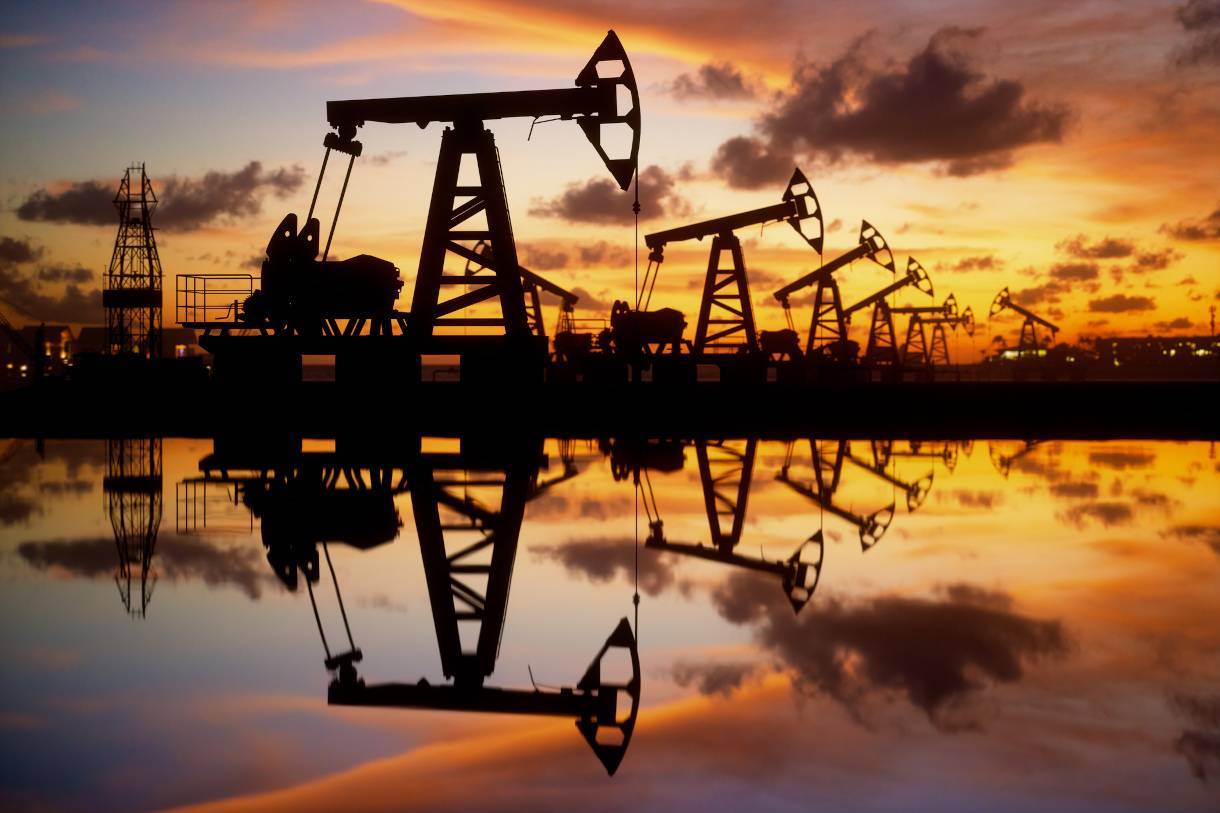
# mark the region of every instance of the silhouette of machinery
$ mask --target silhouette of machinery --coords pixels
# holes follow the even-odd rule
[[[794,328],[790,311],[790,295],[815,285],[814,310],[806,344],[806,356],[813,360],[846,363],[854,361],[858,353],[858,345],[850,340],[847,333],[847,322],[835,273],[856,261],[866,257],[894,273],[895,266],[892,254],[883,236],[868,221],[862,221],[858,245],[854,248],[774,292],[773,296],[783,306],[790,330]]]
[[[269,364],[299,368],[299,354],[335,354],[338,377],[383,382],[387,361],[418,365],[421,354],[459,355],[465,381],[538,379],[547,350],[532,330],[526,308],[528,280],[523,286],[498,152],[486,121],[510,118],[575,120],[622,189],[627,189],[636,171],[640,134],[639,93],[627,54],[611,30],[570,87],[542,90],[328,101],[327,118],[334,131],[325,136],[322,167],[309,211],[299,229],[295,214],[287,215],[268,244],[262,286],[234,308],[229,321],[188,318],[179,321],[205,330],[200,343],[216,354],[218,369],[231,365],[255,376]],[[363,145],[355,139],[358,128],[368,123],[416,124],[445,123],[409,314],[393,309],[402,282],[394,263],[364,254],[338,263],[327,258],[355,159],[362,154]],[[312,216],[331,152],[350,156],[327,242],[318,261],[321,224]],[[449,268],[450,257],[477,265],[473,273],[461,273]],[[627,154],[613,154],[615,130],[626,132]],[[292,343],[260,341],[276,335],[300,339]],[[260,358],[251,354],[249,338],[258,342]],[[200,296],[193,287],[186,298]]]
[[[157,577],[151,566],[162,515],[162,443],[160,438],[123,438],[107,440],[107,467],[103,482],[103,493],[117,548],[118,562],[115,579],[123,606],[132,617],[145,618]]]
[[[212,481],[236,482],[241,501],[260,518],[269,561],[281,581],[294,591],[303,573],[332,678],[327,697],[333,705],[402,707],[569,716],[609,773],[617,770],[632,736],[640,699],[640,670],[635,636],[626,619],[621,619],[576,685],[558,689],[508,689],[484,685],[494,671],[504,627],[510,586],[526,503],[578,474],[569,443],[561,444],[562,473],[543,480],[542,441],[492,442],[463,438],[458,452],[422,452],[418,440],[401,449],[337,442],[335,452],[301,452],[298,447],[247,450],[237,443],[202,460],[199,466]],[[335,541],[365,550],[395,540],[402,523],[393,498],[408,493],[422,557],[442,669],[451,684],[409,683],[365,684],[356,667],[365,657],[353,638],[327,544]],[[349,645],[341,651],[331,651],[312,586],[320,580],[318,546],[324,551]],[[626,654],[633,672],[625,682],[616,682],[602,672],[608,654]]]
[[[794,331],[759,332],[756,328],[746,267],[737,229],[786,221],[820,256],[824,237],[822,211],[812,187],[799,168],[794,170],[780,203],[752,210],[645,235],[649,263],[636,304],[636,311],[647,310],[667,245],[712,236],[693,348],[696,355],[723,353],[767,354],[794,359],[802,354]],[[806,223],[809,219],[817,222],[817,234],[805,234]],[[726,252],[729,256],[729,266],[723,265]]]
[[[907,306],[891,308],[892,313],[909,316],[902,356],[904,365],[911,367],[931,367],[938,363],[946,366],[949,362],[947,339],[944,329],[945,320],[952,321],[955,325],[959,315],[955,295],[950,294],[941,306]],[[930,345],[926,328],[930,324],[934,327]]]
[[[106,353],[113,355],[132,355],[147,358],[159,358],[161,353],[162,309],[162,271],[151,219],[158,203],[150,178],[143,164],[126,169],[113,202],[119,214],[119,226],[111,260],[104,282],[102,301],[106,314]]]
[[[649,471],[675,472],[683,469],[685,458],[683,441],[643,441],[624,439],[603,441],[603,450],[611,457],[611,470],[616,480],[632,479],[645,509],[649,530],[645,543],[646,548],[700,558],[777,577],[795,612],[799,612],[814,595],[820,575],[823,551],[822,534],[816,533],[799,546],[786,560],[776,560],[744,553],[740,550],[755,462],[757,438],[744,440],[698,440],[694,442],[704,503],[708,522],[710,545],[667,540]]]
[[[930,316],[916,315],[911,317],[908,327],[908,344],[912,338],[912,332],[917,322],[921,333],[925,327],[932,326],[932,335],[930,343],[921,336],[918,340],[921,345],[927,348],[927,362],[929,366],[946,366],[950,364],[948,341],[945,329],[947,327],[954,333],[960,325],[967,335],[973,337],[975,330],[975,322],[972,309],[968,306],[959,313],[956,309],[956,300],[950,308],[950,301],[946,300],[944,313]]]
[[[1008,451],[996,443],[989,443],[989,457],[994,467],[1005,479],[1009,477],[1012,467],[1022,459],[1033,452],[1036,448],[1045,442],[1045,440],[1034,439],[1024,441],[1019,449],[1014,452]]]
[[[1018,348],[1019,358],[1035,357],[1049,348],[1059,327],[1013,301],[1009,290],[1006,286],[996,296],[990,306],[989,317],[994,317],[1006,310],[1010,310],[1023,317]],[[1050,334],[1044,340],[1039,340],[1038,328],[1042,328]]]
[[[925,293],[929,296],[933,296],[933,285],[925,269],[912,257],[908,257],[906,270],[903,276],[842,311],[842,320],[845,325],[850,322],[852,314],[867,307],[873,307],[868,340],[863,360],[867,365],[896,367],[903,363],[903,358],[899,355],[893,317],[897,310],[887,302],[886,298],[910,286]]]
[[[851,524],[857,531],[863,551],[867,551],[877,544],[884,535],[893,520],[895,503],[890,504],[870,514],[860,514],[838,503],[835,498],[840,484],[844,462],[848,454],[849,445],[847,440],[821,441],[810,437],[808,442],[813,473],[812,481],[799,481],[791,474],[791,468],[794,444],[789,446],[784,462],[775,478],[795,492],[807,498],[822,510]]]

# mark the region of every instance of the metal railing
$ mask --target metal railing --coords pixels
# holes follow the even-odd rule
[[[188,327],[206,327],[218,325],[234,325],[239,323],[242,302],[253,292],[255,276],[249,274],[192,274],[177,276],[175,318],[180,325]]]

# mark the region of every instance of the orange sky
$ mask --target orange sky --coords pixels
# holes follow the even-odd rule
[[[68,3],[15,17],[0,38],[6,155],[0,233],[32,248],[27,260],[4,260],[7,311],[18,322],[49,313],[70,282],[45,270],[82,268],[99,275],[108,262],[113,233],[106,211],[90,226],[54,207],[17,212],[40,190],[53,197],[90,179],[112,186],[128,160],[143,158],[159,188],[193,194],[204,210],[192,223],[168,218],[161,233],[168,322],[175,273],[246,272],[283,212],[305,210],[319,160],[326,99],[566,86],[608,27],[619,31],[641,86],[644,135],[640,166],[658,166],[665,195],[645,202],[643,232],[776,202],[784,186],[777,167],[799,163],[813,182],[827,218],[828,257],[852,245],[861,218],[885,233],[901,263],[910,253],[931,271],[939,300],[950,292],[980,315],[1001,287],[1066,328],[1059,338],[1098,333],[1204,332],[1220,286],[1220,193],[1220,57],[1208,49],[1216,29],[1182,3],[934,3],[917,11],[899,2],[723,4],[716,7],[595,0],[567,3],[402,0],[337,9],[284,3],[232,4],[220,15],[195,2],[167,4],[137,20],[94,19]],[[540,124],[527,142],[528,120],[495,124],[522,260],[561,285],[586,292],[583,315],[602,316],[613,298],[628,298],[632,286],[630,196],[622,194],[618,212],[567,207],[563,193],[610,178],[575,126]],[[396,262],[407,281],[400,307],[408,306],[439,130],[369,125],[361,133],[369,157],[358,163],[336,238],[338,256],[369,252]],[[744,231],[758,320],[767,328],[783,324],[770,290],[817,265],[818,258],[786,228]],[[693,326],[706,260],[705,245],[670,248],[653,303],[680,308]],[[207,171],[234,174],[255,159],[265,173],[299,165],[289,185],[199,186]],[[855,300],[889,280],[879,270],[860,264],[842,277],[846,300]],[[1013,342],[1018,323],[1009,319],[982,326],[972,348],[960,338],[960,355],[981,351],[997,333]],[[764,151],[756,164],[732,162],[724,150],[743,139]],[[339,181],[332,176],[321,209],[333,207]],[[808,324],[808,303],[801,302],[796,321]],[[98,282],[78,284],[86,300]]]

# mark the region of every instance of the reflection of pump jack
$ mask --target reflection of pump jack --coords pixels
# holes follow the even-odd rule
[[[848,522],[857,528],[862,548],[866,551],[872,548],[882,537],[892,521],[895,507],[894,503],[867,515],[858,514],[837,504],[833,498],[840,481],[843,461],[847,450],[847,442],[843,440],[829,442],[834,445],[829,448],[822,446],[816,439],[810,439],[811,460],[815,476],[812,484],[798,482],[789,475],[793,448],[789,447],[784,463],[776,478],[797,493],[802,495],[819,506],[822,510]]]
[[[902,459],[921,459],[940,460],[948,471],[952,472],[955,468],[958,460],[959,445],[952,441],[933,443],[922,441],[910,440],[906,450],[896,450],[891,447],[887,454],[892,457]]]
[[[886,468],[885,463],[879,463],[876,453],[872,463],[867,461],[852,454],[849,445],[847,453],[848,459],[858,466],[870,472],[887,483],[899,489],[905,493],[908,513],[913,513],[923,504],[930,491],[934,477],[934,470],[929,470],[925,476],[913,482],[907,482],[900,479]]]
[[[526,503],[536,494],[541,445],[513,455],[423,455],[410,468],[412,508],[421,548],[443,673],[453,684],[434,686],[425,682],[366,685],[353,669],[339,664],[329,689],[328,698],[332,705],[383,706],[567,716],[575,717],[576,726],[609,773],[614,774],[628,746],[639,709],[640,673],[636,640],[626,618],[619,622],[575,688],[518,690],[484,686],[485,679],[492,674],[499,652],[513,567]],[[602,674],[603,661],[611,649],[625,650],[630,659],[632,675],[625,683],[609,682]],[[474,649],[463,648],[463,627],[473,634]],[[620,717],[620,695],[626,695],[629,710]]]
[[[1018,452],[1007,454],[994,444],[989,444],[989,454],[993,465],[1002,476],[1007,479],[1014,464],[1029,454],[1045,441],[1042,440],[1027,440]]]
[[[650,531],[646,547],[705,559],[777,576],[795,612],[799,612],[814,595],[820,575],[823,550],[821,533],[809,537],[787,560],[774,560],[743,554],[737,550],[741,541],[754,465],[757,439],[744,441],[744,448],[725,442],[697,441],[695,445],[712,545],[667,541],[661,532],[662,525],[647,473],[643,471],[643,482],[647,484],[643,500],[649,519]],[[637,475],[637,488],[641,482]]]

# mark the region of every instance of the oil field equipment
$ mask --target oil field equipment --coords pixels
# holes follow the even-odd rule
[[[720,352],[758,353],[761,347],[759,334],[756,329],[746,267],[740,241],[734,232],[740,228],[786,221],[821,256],[824,234],[822,212],[813,188],[798,167],[793,174],[778,204],[645,235],[649,263],[636,307],[647,309],[667,244],[712,237],[693,349],[696,355]],[[794,343],[783,337],[767,337],[767,346],[782,354]],[[806,234],[805,227],[808,220],[817,221],[817,234]],[[730,259],[730,266],[723,265],[726,252]]]
[[[1023,358],[1036,357],[1046,352],[1059,328],[1054,324],[1013,301],[1008,288],[1004,287],[996,296],[990,306],[989,317],[994,317],[1006,310],[1011,310],[1023,317],[1018,349],[1018,357]],[[1049,332],[1044,342],[1039,340],[1038,333],[1039,326]]]
[[[901,362],[897,348],[892,308],[885,298],[909,286],[933,296],[933,285],[924,267],[909,255],[904,276],[842,311],[845,324],[850,322],[852,313],[872,305],[873,310],[866,350],[863,359],[867,365],[896,366]]]
[[[909,306],[891,307],[891,313],[905,315],[909,317],[902,355],[902,365],[909,367],[928,367],[934,364],[933,357],[938,354],[943,360],[942,364],[948,364],[948,352],[942,323],[924,320],[943,319],[955,320],[959,317],[955,295],[950,294],[941,306]],[[933,347],[929,346],[927,332],[925,328],[927,324],[934,324]]]
[[[113,202],[119,214],[119,227],[110,264],[104,280],[102,303],[106,313],[106,352],[111,355],[131,355],[154,359],[161,355],[162,308],[162,270],[151,220],[158,202],[149,177],[143,164],[126,169]]]
[[[891,271],[895,271],[893,256],[886,241],[877,229],[863,220],[856,247],[824,264],[816,270],[775,291],[773,295],[784,309],[789,329],[795,329],[790,312],[790,295],[807,287],[816,285],[813,315],[806,344],[806,357],[827,361],[852,362],[858,353],[858,346],[850,341],[847,334],[847,323],[835,273],[859,259],[868,258]]]

